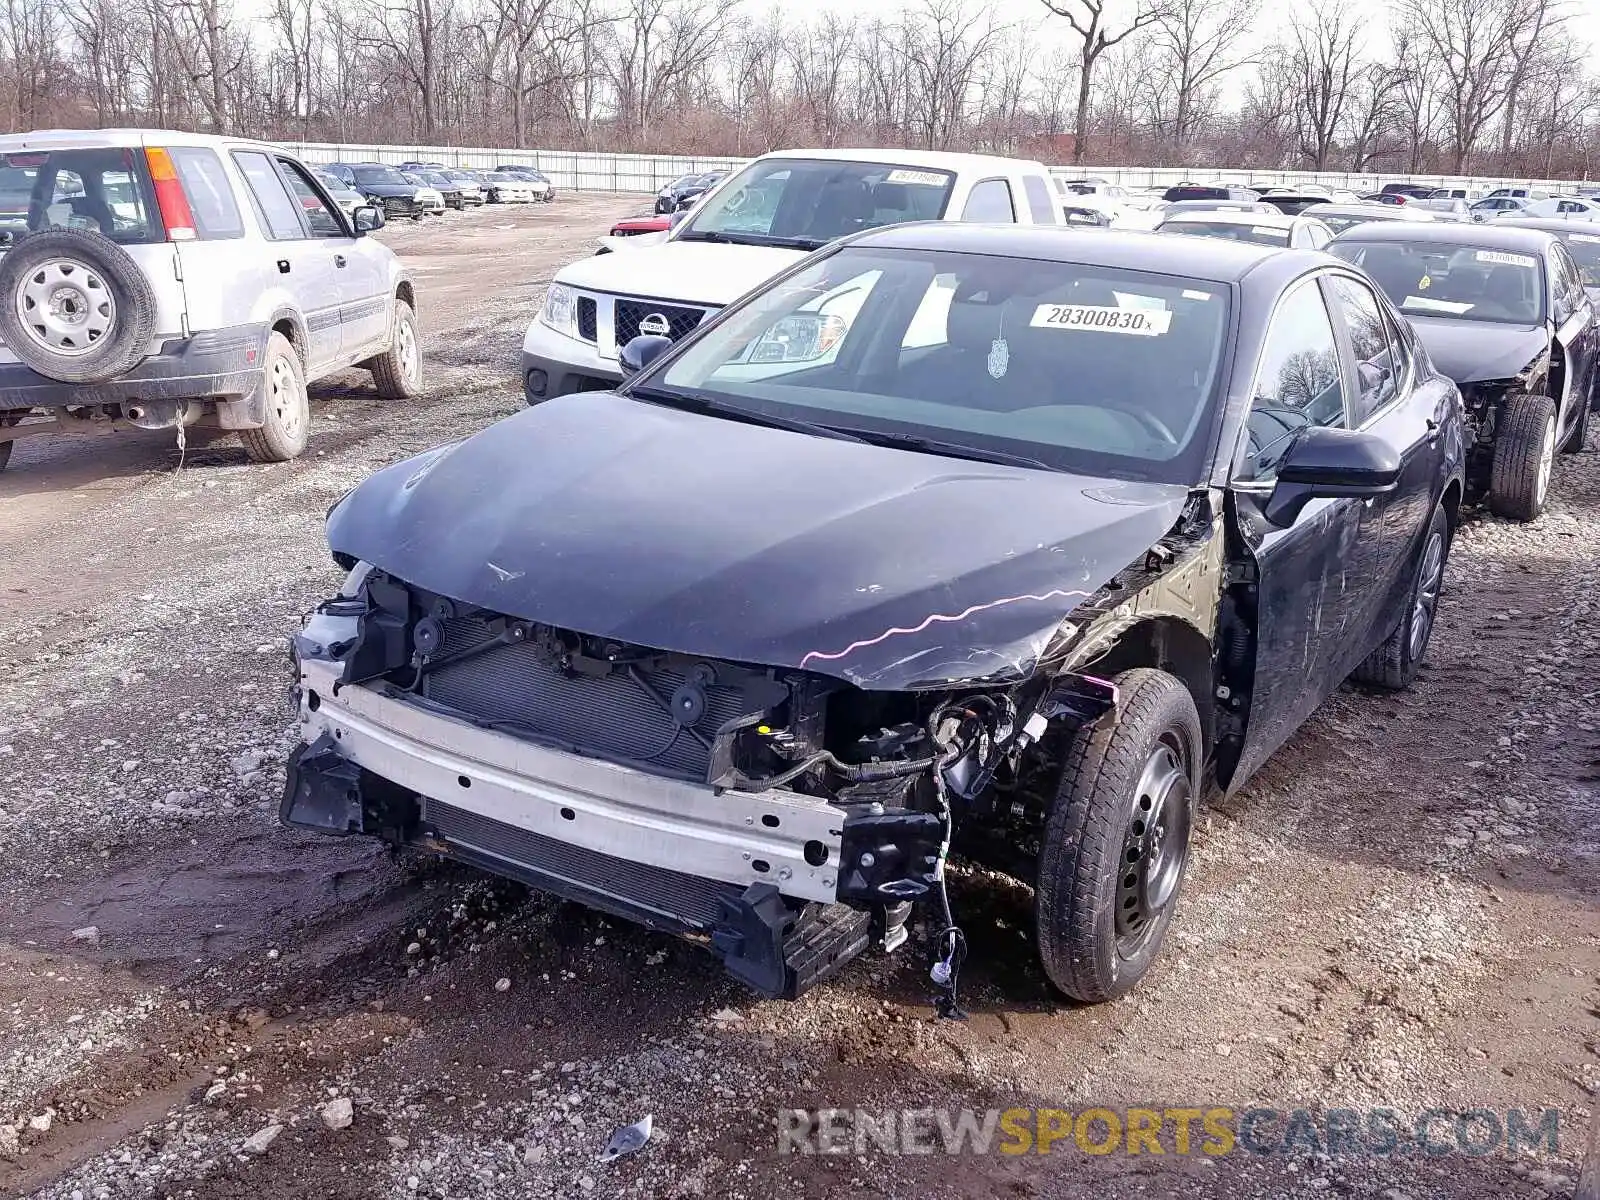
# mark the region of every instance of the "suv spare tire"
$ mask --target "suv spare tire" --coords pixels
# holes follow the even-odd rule
[[[144,359],[154,329],[156,298],[148,280],[134,259],[110,238],[89,230],[54,227],[21,237],[0,261],[0,337],[22,363],[42,376],[65,383],[88,384],[106,382],[128,371]]]

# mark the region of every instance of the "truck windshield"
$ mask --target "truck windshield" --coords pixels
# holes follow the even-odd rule
[[[810,249],[860,230],[907,221],[938,220],[945,214],[955,176],[946,170],[851,161],[770,158],[757,161],[726,182],[679,229],[678,240],[732,241]]]
[[[87,229],[100,233],[121,244],[144,244],[165,241],[166,232],[158,213],[143,154],[130,147],[0,153],[0,233],[10,237],[51,226]]]
[[[1230,317],[1228,289],[1214,282],[1087,263],[1030,260],[977,253],[847,246],[754,295],[700,334],[663,368],[640,376],[630,388],[643,399],[685,397],[712,407],[842,429],[868,440],[938,442],[945,448],[1023,457],[1052,468],[1147,482],[1191,483],[1201,477]]]

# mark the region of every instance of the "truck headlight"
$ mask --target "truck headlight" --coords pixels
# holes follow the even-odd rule
[[[540,318],[548,327],[569,337],[577,338],[576,315],[577,296],[572,288],[559,282],[550,284]]]

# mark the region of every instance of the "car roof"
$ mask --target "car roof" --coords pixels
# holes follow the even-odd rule
[[[874,248],[943,251],[1104,266],[1193,278],[1219,283],[1237,283],[1267,262],[1276,267],[1272,274],[1292,277],[1317,264],[1342,265],[1329,256],[1315,251],[1290,250],[1220,239],[1155,237],[1146,232],[1059,226],[984,225],[950,222],[918,222],[885,227],[853,236],[848,245]]]
[[[1421,223],[1372,224],[1352,228],[1339,236],[1340,242],[1439,243],[1470,246],[1481,249],[1533,253],[1540,253],[1555,239],[1542,230],[1515,227],[1497,223],[1461,223],[1441,222],[1431,224]]]
[[[1271,227],[1288,229],[1293,227],[1300,218],[1274,210],[1273,212],[1244,212],[1224,209],[1210,210],[1178,210],[1161,223],[1199,222]]]
[[[957,171],[1006,171],[1021,165],[1045,171],[1043,165],[1037,161],[967,153],[881,148],[833,148],[829,149],[793,149],[773,151],[760,157],[764,159],[777,158],[853,161]]]
[[[1558,236],[1562,234],[1581,234],[1592,237],[1600,236],[1600,221],[1554,217],[1512,217],[1499,219],[1494,222],[1494,228],[1520,228],[1547,231]]]
[[[1393,206],[1374,203],[1326,203],[1310,206],[1303,211],[1302,215],[1316,217],[1324,215],[1343,216],[1359,216],[1374,222],[1402,223],[1419,225],[1432,223],[1432,217],[1420,218],[1417,211],[1409,211],[1409,206]]]
[[[248,138],[162,129],[128,128],[106,129],[50,129],[0,134],[0,150],[13,151],[24,149],[129,148],[151,146],[260,146],[275,153],[283,153],[282,149]]]

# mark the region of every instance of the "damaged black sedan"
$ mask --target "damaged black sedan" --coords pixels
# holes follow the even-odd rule
[[[1432,360],[1461,387],[1470,431],[1467,465],[1468,500],[1484,499],[1497,515],[1524,522],[1537,518],[1546,506],[1555,453],[1583,450],[1600,347],[1600,325],[1582,273],[1566,243],[1544,230],[1496,224],[1363,225],[1340,236],[1327,249],[1363,268],[1411,322]]]
[[[1424,659],[1463,480],[1461,402],[1369,280],[1327,254],[1121,233],[917,224],[863,234],[823,249],[678,343],[641,337],[624,354],[637,373],[616,392],[562,397],[374,475],[329,513],[328,541],[349,578],[294,638],[303,744],[292,757],[281,815],[294,825],[424,847],[653,927],[702,938],[735,976],[768,996],[795,996],[870,946],[892,952],[920,929],[947,1013],[966,944],[945,890],[952,851],[1012,872],[1035,887],[1038,949],[1052,983],[1083,1002],[1126,993],[1151,966],[1175,910],[1198,799],[1207,788],[1237,789],[1346,676],[1403,688]]]

